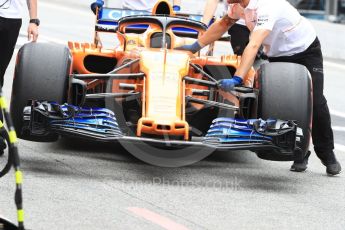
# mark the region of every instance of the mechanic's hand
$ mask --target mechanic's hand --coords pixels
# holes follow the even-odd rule
[[[178,47],[174,48],[177,50],[184,50],[192,52],[194,54],[202,49],[202,47],[199,43],[198,41],[194,42],[193,44],[189,45],[185,45]]]
[[[34,42],[36,42],[38,37],[38,26],[34,23],[29,23],[28,29],[27,33],[28,31],[28,40]]]
[[[237,76],[234,76],[230,79],[223,79],[218,82],[221,89],[225,90],[226,91],[230,91],[234,90],[234,87],[242,84],[243,83],[243,79],[242,78]]]
[[[180,12],[181,11],[181,7],[178,5],[174,5],[173,7],[173,11],[176,12]]]
[[[99,8],[103,7],[104,3],[104,1],[102,0],[96,0],[96,1],[92,3],[90,7],[91,7],[91,11],[92,10],[95,15],[96,13],[96,9]]]

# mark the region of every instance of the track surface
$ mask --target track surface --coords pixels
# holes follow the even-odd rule
[[[333,178],[325,176],[325,169],[313,153],[307,173],[293,173],[289,171],[290,162],[271,162],[260,160],[252,153],[245,151],[217,153],[199,163],[186,167],[169,169],[156,167],[145,164],[133,158],[118,145],[108,145],[63,139],[55,143],[49,144],[20,141],[19,145],[24,175],[24,202],[26,214],[26,226],[30,229],[149,229],[175,229],[247,229],[344,229],[345,223],[345,179],[344,174]],[[88,9],[88,3],[79,0],[71,6],[67,0],[55,1],[41,0],[40,5],[40,17],[42,22],[40,40],[62,43],[68,40],[79,41],[91,41],[94,20]],[[326,80],[325,90],[332,113],[338,158],[345,168],[345,132],[344,63],[334,60],[326,60],[325,65]],[[14,177],[10,173],[0,183],[0,214],[16,220],[13,197],[14,187]],[[13,61],[6,75],[5,94],[9,99],[14,65]],[[26,27],[24,23],[19,44],[23,44]],[[190,8],[195,6],[188,0]]]

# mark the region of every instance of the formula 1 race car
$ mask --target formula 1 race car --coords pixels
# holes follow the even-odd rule
[[[141,11],[131,11],[102,7],[96,11],[95,41],[91,43],[68,42],[68,47],[54,44],[29,43],[23,46],[18,53],[11,102],[11,113],[18,136],[23,139],[34,141],[55,141],[60,136],[71,136],[100,141],[120,142],[127,150],[140,159],[151,164],[163,166],[180,166],[190,164],[202,159],[216,150],[237,150],[241,149],[254,151],[260,158],[268,160],[284,160],[288,161],[303,157],[309,145],[311,127],[312,95],[310,76],[306,68],[298,64],[286,63],[265,63],[256,70],[252,68],[244,78],[244,84],[228,93],[219,88],[218,80],[232,77],[242,58],[235,55],[211,56],[199,54],[194,55],[187,51],[175,50],[174,48],[194,42],[198,35],[206,30],[207,26],[200,22],[200,17],[196,15],[184,14],[177,15],[166,0],[157,1],[151,15]],[[98,34],[103,32],[115,33],[120,43],[115,49],[106,49],[99,46]]]

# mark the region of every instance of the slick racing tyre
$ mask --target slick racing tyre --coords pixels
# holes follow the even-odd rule
[[[308,151],[311,134],[312,114],[312,84],[309,72],[305,66],[292,63],[275,62],[271,63],[263,64],[258,71],[259,75],[258,81],[259,85],[258,117],[264,119],[272,118],[286,120],[292,120],[296,122],[298,127],[303,130],[303,138],[297,142],[297,146],[302,150],[297,153],[298,155],[287,157],[289,156],[280,156],[274,153],[264,151],[257,154],[261,159],[272,160],[293,160],[300,157],[304,157],[304,154]]]
[[[49,101],[53,101],[61,104],[67,102],[67,97],[69,85],[69,77],[71,66],[71,55],[68,48],[62,45],[35,43],[28,43],[21,48],[18,52],[12,91],[10,111],[13,121],[15,129],[19,138],[34,141],[54,141],[58,138],[58,134],[51,134],[44,136],[32,136],[29,130],[23,130],[23,110],[29,100]]]

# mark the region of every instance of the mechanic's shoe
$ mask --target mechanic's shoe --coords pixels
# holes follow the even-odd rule
[[[321,158],[321,162],[326,166],[326,173],[331,176],[333,176],[339,174],[341,171],[341,166],[339,162],[337,160],[333,151],[329,154],[329,155],[327,160],[322,160]]]
[[[5,140],[4,141],[3,137],[0,136],[0,155],[1,157],[4,153],[4,149],[5,150],[7,146]]]
[[[331,164],[326,166],[326,171],[328,175],[333,176],[341,173],[341,166],[339,162],[338,161],[334,164]]]
[[[306,155],[303,159],[304,160],[295,160],[290,169],[290,171],[299,172],[304,172],[307,168],[308,163],[308,159],[311,153],[309,150]]]

